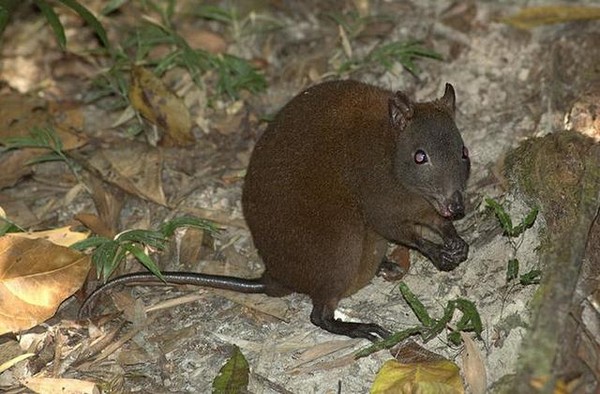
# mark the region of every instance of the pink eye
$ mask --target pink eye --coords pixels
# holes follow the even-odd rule
[[[469,151],[467,147],[463,146],[462,151],[462,158],[464,159],[468,159],[469,157]]]
[[[419,164],[423,164],[427,162],[428,162],[428,157],[426,153],[422,150],[417,150],[414,155],[414,159],[415,163]]]

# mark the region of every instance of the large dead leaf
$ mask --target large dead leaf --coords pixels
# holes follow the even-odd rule
[[[48,112],[48,104],[43,100],[34,96],[15,93],[10,93],[0,95],[0,140],[11,137],[26,137],[34,127],[43,127],[54,124],[52,116]],[[34,158],[47,152],[42,149],[23,149],[16,151],[10,152],[0,158],[0,189],[13,186],[22,178],[32,172],[31,166],[26,165]],[[83,123],[80,109],[69,109],[68,116],[61,116],[60,125],[55,130],[63,145],[64,150],[76,149],[86,143],[87,139],[74,131],[82,129]]]
[[[151,72],[142,67],[133,67],[131,75],[132,79],[129,94],[129,98],[133,107],[142,114],[142,116],[152,123],[161,127],[166,132],[161,142],[165,146],[183,146],[192,145],[195,140],[191,131],[192,123],[190,115],[188,110],[181,99],[167,89],[160,79]]]
[[[103,180],[115,185],[129,193],[162,205],[166,205],[166,200],[162,186],[161,172],[162,168],[162,155],[159,149],[156,149],[144,144],[133,144],[119,148],[104,149],[96,151],[95,155],[90,159],[90,163],[99,173]]]
[[[0,335],[7,332],[16,332],[30,328],[50,318],[56,311],[61,302],[70,296],[81,287],[91,266],[90,257],[81,253],[68,248],[56,245],[46,240],[40,239],[33,240],[11,235],[0,236]]]
[[[563,23],[580,20],[585,20],[600,19],[600,7],[578,6],[571,6],[556,5],[552,6],[544,6],[524,8],[518,13],[502,20],[503,22],[512,26],[522,29],[530,29],[539,26],[552,24]]]
[[[452,362],[447,360],[409,364],[404,364],[394,360],[389,360],[382,367],[378,373],[371,389],[371,393],[375,394],[386,393],[409,394],[413,393],[432,394],[460,394],[464,393],[464,389],[460,375],[458,366]]]
[[[87,141],[84,136],[76,133],[73,131],[80,131],[83,127],[83,120],[80,108],[73,108],[65,109],[59,113],[56,104],[52,105],[54,114],[59,117],[55,123],[53,117],[49,114],[48,109],[49,104],[43,100],[34,96],[15,93],[8,93],[0,96],[0,139],[11,137],[26,137],[34,127],[44,127],[48,125],[54,125],[57,134],[61,140],[65,150],[71,150],[83,146]]]
[[[67,247],[77,242],[84,240],[89,236],[89,232],[81,232],[73,231],[70,226],[66,226],[49,230],[26,233],[14,233],[13,236],[31,239],[44,239],[49,241],[56,245]]]
[[[7,93],[0,96],[0,138],[19,136],[26,136],[31,128],[35,126],[44,126],[49,122],[50,118],[47,111],[47,105],[45,101],[32,95],[24,95],[16,93]]]

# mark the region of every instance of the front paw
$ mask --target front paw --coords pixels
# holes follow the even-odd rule
[[[440,246],[438,252],[432,262],[439,270],[446,271],[454,270],[459,264],[467,259],[469,247],[467,243],[460,237],[449,239],[443,246]]]
[[[446,242],[443,249],[447,252],[456,263],[457,265],[462,262],[466,260],[468,256],[469,246],[462,238],[458,237],[453,238]]]

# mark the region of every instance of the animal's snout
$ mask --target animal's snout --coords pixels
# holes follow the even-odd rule
[[[447,215],[443,215],[450,219],[455,220],[463,218],[465,214],[464,202],[462,194],[458,191],[456,191],[449,200],[446,205],[446,211]]]

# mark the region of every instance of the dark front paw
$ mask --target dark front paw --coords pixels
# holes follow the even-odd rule
[[[456,237],[449,240],[440,248],[438,261],[433,261],[434,265],[439,269],[443,271],[450,271],[457,267],[459,264],[467,259],[469,247],[467,243],[460,237]]]
[[[424,239],[420,239],[417,244],[417,249],[428,258],[432,261],[433,265],[440,270],[445,271],[453,270],[456,266],[467,258],[469,246],[466,242],[457,236],[455,237],[449,238],[443,246]]]

